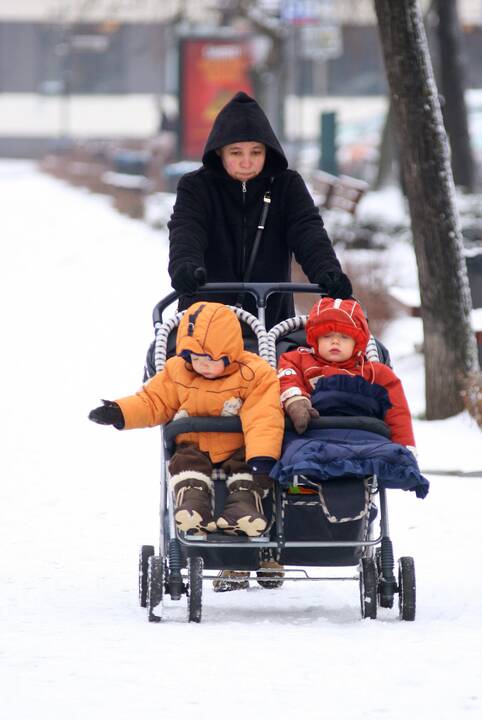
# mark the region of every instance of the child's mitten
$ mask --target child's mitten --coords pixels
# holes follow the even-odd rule
[[[298,434],[303,434],[307,428],[311,418],[319,417],[318,411],[312,407],[311,403],[306,397],[291,401],[285,408],[285,412],[291,420],[295,429]]]
[[[112,425],[118,429],[124,428],[125,422],[122,412],[118,404],[114,402],[102,399],[103,405],[96,408],[90,412],[88,418],[92,421],[104,425]]]

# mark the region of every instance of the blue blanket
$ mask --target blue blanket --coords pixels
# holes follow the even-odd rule
[[[376,474],[380,483],[387,488],[397,488],[416,491],[417,497],[424,498],[428,491],[429,483],[421,473],[414,455],[406,448],[374,433],[358,430],[335,429],[331,430],[320,429],[306,432],[302,437],[290,432],[286,434],[281,458],[271,471],[271,476],[284,486],[292,485],[292,477],[297,474],[303,474],[312,480],[319,481],[347,476],[363,477],[369,475]]]
[[[375,433],[356,429],[315,429],[306,431],[301,437],[291,432],[286,433],[281,458],[271,471],[271,476],[283,486],[291,486],[293,476],[303,474],[315,482],[349,476],[361,477],[376,474],[381,485],[385,487],[415,491],[417,497],[424,498],[428,492],[429,482],[420,472],[416,459],[409,449]],[[382,419],[389,405],[385,389],[368,383],[361,378],[348,378],[341,375],[319,380],[312,397],[313,404],[323,415],[327,415],[327,404],[332,415],[362,415],[364,406],[370,406],[366,414]],[[324,403],[323,397],[330,401]]]

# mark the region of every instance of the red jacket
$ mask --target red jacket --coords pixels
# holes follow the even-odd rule
[[[281,388],[281,399],[284,405],[291,398],[302,396],[310,399],[318,378],[339,374],[345,374],[362,377],[370,383],[376,383],[386,389],[392,406],[385,414],[384,420],[390,428],[392,433],[391,441],[407,446],[415,446],[411,417],[406,398],[400,380],[388,366],[378,362],[370,362],[361,354],[352,357],[349,361],[342,363],[342,367],[324,360],[314,353],[313,349],[302,347],[296,350],[282,354],[280,358],[278,375]]]

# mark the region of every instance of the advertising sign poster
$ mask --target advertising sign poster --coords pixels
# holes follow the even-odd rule
[[[186,37],[180,41],[180,93],[179,156],[184,159],[197,160],[201,158],[204,146],[213,122],[219,111],[237,91],[244,91],[252,95],[253,91],[249,75],[250,65],[249,45],[246,39],[233,39]]]

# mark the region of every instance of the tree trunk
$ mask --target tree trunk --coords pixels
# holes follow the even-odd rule
[[[398,164],[397,160],[398,152],[394,130],[393,105],[389,103],[385,118],[379,150],[379,158],[377,174],[373,187],[374,190],[379,190],[394,181],[400,179],[395,177]]]
[[[458,17],[456,0],[436,0],[435,6],[438,14],[438,24],[437,31],[439,46],[440,89],[444,98],[443,113],[445,125],[449,138],[451,149],[451,163],[455,184],[463,187],[469,191],[473,191],[474,187],[475,168],[470,142],[465,94],[465,64],[463,54],[462,34]]]
[[[401,173],[397,133],[395,131],[395,120],[392,102],[389,102],[382,133],[379,149],[379,161],[378,165],[377,176],[373,186],[373,190],[379,190],[394,181],[400,184],[403,193],[405,196],[405,190]],[[431,11],[431,4],[426,11],[426,15]],[[426,21],[426,16],[424,16],[424,25]]]
[[[452,416],[463,409],[462,392],[470,376],[478,367],[475,339],[470,323],[471,302],[447,142],[420,9],[418,0],[375,0],[384,58],[399,135],[402,170],[409,203],[419,280],[423,324],[426,385],[426,416],[431,420]]]

